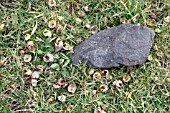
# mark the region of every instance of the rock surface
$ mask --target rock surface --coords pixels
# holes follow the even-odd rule
[[[91,66],[95,68],[108,68],[122,66],[131,66],[135,65],[142,64],[146,61],[150,51],[154,38],[155,33],[150,29],[146,27],[143,26],[133,25],[125,23],[120,25],[116,27],[112,27],[99,32],[93,35],[80,44],[74,47],[74,53],[72,56],[72,62],[73,64],[77,64],[82,62],[86,62],[88,66]]]

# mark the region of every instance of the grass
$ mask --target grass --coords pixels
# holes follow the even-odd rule
[[[23,0],[1,0],[0,5],[0,24],[4,23],[5,27],[0,32],[0,100],[0,112],[4,113],[17,112],[50,112],[61,112],[63,113],[68,112],[66,108],[70,105],[74,106],[70,112],[77,113],[82,112],[89,113],[94,112],[94,110],[104,105],[108,107],[104,112],[111,113],[115,112],[120,113],[166,113],[170,112],[170,83],[166,82],[170,76],[170,64],[167,63],[170,61],[170,44],[169,31],[170,22],[165,22],[165,18],[169,15],[170,17],[170,2],[167,0],[146,0],[145,2],[142,0],[122,0],[118,1],[112,0],[79,0],[80,2],[73,0],[56,0],[56,7],[51,7],[48,5],[48,1],[35,0],[31,1]],[[54,47],[54,43],[57,38],[61,38],[65,44],[67,43],[71,46],[75,46],[79,37],[82,41],[92,35],[92,30],[85,27],[87,23],[92,26],[97,25],[100,30],[104,29],[108,26],[116,26],[122,23],[124,21],[133,24],[140,24],[148,27],[154,30],[158,29],[162,32],[156,32],[155,41],[151,50],[150,54],[152,58],[141,66],[134,66],[132,70],[127,70],[127,67],[122,67],[109,69],[109,73],[113,77],[107,81],[108,90],[104,93],[100,91],[101,82],[95,79],[87,73],[91,68],[83,64],[79,66],[72,65],[70,59],[72,52],[63,49],[59,52],[55,52]],[[38,79],[37,87],[33,87],[30,82],[30,76],[24,76],[25,71],[29,69],[35,71],[35,67],[40,64],[46,66],[42,74]],[[70,84],[75,84],[77,88],[75,93],[69,93],[66,87],[57,89],[52,86],[61,78],[63,78]],[[122,80],[123,75],[131,75],[131,79],[128,83],[123,82],[124,86],[120,88],[113,88],[111,85],[114,80],[118,79]],[[64,27],[62,32],[55,33],[55,29],[49,29],[47,24],[45,21],[53,19]],[[35,45],[35,53],[31,52],[26,49],[26,44],[27,42],[24,37],[25,34],[32,34],[31,39]],[[43,57],[47,52],[52,53],[55,57],[54,62],[48,63],[43,61]],[[32,55],[32,60],[29,62],[24,62],[23,58],[25,54],[20,54],[17,52],[21,49],[26,50],[26,54]],[[78,11],[83,9],[84,6],[89,6],[90,11],[85,13],[84,17],[79,17]],[[52,37],[48,38],[43,36],[44,29],[48,29],[52,32]],[[66,101],[63,103],[57,100],[59,95],[66,95]],[[127,98],[126,92],[132,92],[131,98]],[[80,23],[76,23],[75,18],[79,18],[83,21]],[[58,16],[62,16],[64,19],[59,21]],[[95,69],[95,72],[101,72],[101,69]],[[74,27],[72,28],[67,28],[68,24]],[[55,99],[49,102],[50,97]],[[133,72],[136,76],[129,74]],[[153,14],[157,16],[155,18]],[[32,103],[38,103],[35,105]]]

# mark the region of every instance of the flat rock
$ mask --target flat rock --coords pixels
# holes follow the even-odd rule
[[[147,59],[153,42],[155,33],[152,30],[148,28],[143,26],[133,25],[125,23],[120,25],[116,27],[112,27],[108,29],[103,30],[95,34],[88,38],[80,44],[74,47],[74,53],[72,56],[72,62],[73,64],[77,64],[82,62],[86,62],[88,66],[90,66],[94,68],[108,68],[122,66],[127,66],[140,65],[144,63]]]

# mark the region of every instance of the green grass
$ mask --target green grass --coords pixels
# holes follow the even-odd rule
[[[0,112],[4,113],[17,112],[32,112],[47,113],[60,112],[64,113],[67,112],[67,106],[72,105],[75,107],[70,111],[73,113],[77,113],[81,112],[88,113],[94,112],[95,109],[104,105],[108,106],[106,113],[115,113],[166,113],[170,112],[170,83],[166,82],[166,78],[170,78],[170,57],[170,44],[169,31],[170,22],[165,22],[164,18],[170,15],[170,2],[167,0],[143,0],[122,0],[118,1],[114,0],[79,0],[83,2],[77,2],[77,0],[56,0],[57,7],[49,7],[48,1],[36,0],[28,1],[30,0],[1,0],[0,5],[0,24],[4,23],[5,25],[4,29],[0,32]],[[122,19],[131,24],[140,24],[148,27],[154,30],[158,28],[162,31],[156,34],[154,43],[150,53],[153,59],[140,66],[134,66],[132,70],[128,72],[127,67],[122,67],[109,69],[109,72],[113,79],[107,81],[108,90],[104,93],[99,90],[101,82],[93,79],[93,77],[87,74],[90,68],[83,64],[79,66],[72,65],[70,59],[72,52],[63,50],[56,52],[54,50],[54,43],[57,38],[63,39],[64,44],[68,43],[72,46],[76,46],[76,40],[80,37],[82,41],[91,36],[91,29],[86,29],[85,24],[97,25],[100,30],[104,29],[108,26],[116,26],[122,23]],[[36,66],[41,64],[45,66],[42,75],[38,80],[37,86],[33,87],[30,82],[30,76],[24,76],[25,70],[30,69],[34,72]],[[59,78],[64,78],[69,84],[73,83],[78,87],[74,94],[69,93],[66,88],[55,89],[51,84],[57,83]],[[124,84],[123,88],[113,88],[111,85],[114,80],[119,79],[121,80],[124,75],[130,75],[130,72],[134,72],[137,76],[132,76],[130,81]],[[62,25],[64,28],[62,33],[56,33],[54,29],[50,29],[45,21],[43,20],[50,20],[52,19],[56,20],[58,24]],[[30,40],[34,41],[35,47],[35,53],[30,52],[26,47],[26,41],[24,37],[26,33],[30,34],[33,33]],[[27,54],[31,54],[33,58],[28,64],[23,59],[24,55],[17,52],[21,49],[26,49]],[[56,56],[55,60],[51,63],[47,63],[43,61],[43,56],[48,52]],[[84,6],[89,6],[90,11],[85,13],[84,17],[79,17],[78,11],[83,9]],[[50,39],[43,36],[44,29],[49,29],[53,35]],[[67,96],[66,103],[59,102],[57,98],[63,94]],[[125,92],[132,92],[131,98],[126,99]],[[156,12],[158,13],[157,18],[153,19],[151,17],[151,13]],[[83,21],[78,24],[75,22],[75,18],[79,18]],[[36,102],[39,104],[35,107],[31,107],[31,102]],[[52,103],[48,102],[49,97],[54,97],[54,101]],[[67,23],[74,27],[70,29],[67,28]],[[59,21],[58,16],[64,17],[64,20]],[[59,65],[51,67],[50,66],[55,63]],[[152,25],[148,24],[150,21],[154,21]],[[76,5],[79,5],[80,9],[76,9]],[[95,95],[93,93],[94,89],[97,91]],[[101,70],[95,69],[96,73]],[[32,32],[34,28],[36,32]],[[163,53],[160,55],[157,53]]]

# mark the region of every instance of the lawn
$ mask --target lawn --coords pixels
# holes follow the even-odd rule
[[[0,113],[7,113],[31,112],[40,113],[68,113],[66,112],[78,113],[82,112],[87,113],[162,113],[170,113],[170,0],[54,0],[54,2],[46,0],[0,0]],[[96,32],[114,26],[120,25],[122,23],[139,24],[150,28],[155,31],[155,39],[147,61],[143,65],[130,67],[122,67],[107,69],[94,69],[83,64],[77,65],[72,65],[71,58],[73,51],[73,47],[80,43]]]

